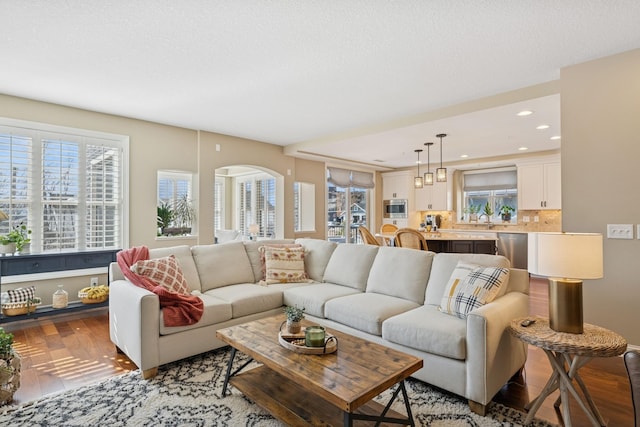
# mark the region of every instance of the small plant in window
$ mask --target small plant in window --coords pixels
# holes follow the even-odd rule
[[[160,234],[164,234],[166,229],[168,228],[173,220],[174,216],[174,212],[168,204],[163,202],[157,208],[157,227],[159,228]]]
[[[194,223],[196,219],[196,213],[191,199],[189,199],[187,194],[183,194],[176,200],[173,207],[174,215],[175,215],[174,219],[177,227],[182,228],[187,228],[190,230],[187,233],[191,231],[191,228]]]
[[[503,205],[500,209],[500,211],[501,217],[504,222],[509,222],[511,219],[512,214],[515,210],[516,209],[512,207],[507,205]]]
[[[469,221],[476,221],[477,223],[478,217],[477,213],[478,214],[480,210],[480,206],[471,204],[472,205],[467,206],[464,211],[465,213],[469,214]]]
[[[487,217],[487,223],[491,222],[491,217],[493,216],[494,212],[489,202],[486,202],[486,204],[484,206],[482,215]]]
[[[15,250],[20,253],[21,252],[26,251],[31,241],[32,230],[28,229],[27,226],[22,223],[14,227],[7,235],[0,237],[0,244],[5,245],[15,244]]]

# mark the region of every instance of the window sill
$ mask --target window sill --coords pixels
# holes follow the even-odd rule
[[[174,236],[156,236],[155,240],[159,241],[170,240],[168,241],[175,240],[196,240],[198,239],[198,235],[179,235]]]

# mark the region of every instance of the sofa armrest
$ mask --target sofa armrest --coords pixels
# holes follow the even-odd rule
[[[117,280],[110,283],[109,302],[109,325],[111,341],[123,352],[143,371],[157,367],[159,363],[159,329],[160,309],[159,296],[147,290],[134,285],[127,280]]]
[[[511,334],[508,326],[513,318],[528,316],[529,309],[529,296],[520,292],[510,292],[486,305],[472,311],[467,318],[467,391],[469,398],[484,405],[488,403],[499,390],[524,364],[526,360],[526,345]]]

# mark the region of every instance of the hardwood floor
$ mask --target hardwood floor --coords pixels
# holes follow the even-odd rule
[[[135,369],[135,365],[125,356],[116,352],[114,345],[110,342],[108,328],[108,316],[104,309],[63,317],[57,317],[1,325],[14,334],[15,345],[22,356],[22,374],[21,387],[14,396],[15,403],[24,403],[48,394],[75,388]],[[628,379],[621,357],[593,360],[580,371],[582,377],[608,426],[634,426],[634,416]],[[530,346],[523,377],[508,383],[493,400],[523,411],[524,405],[541,391],[551,373],[549,363],[543,351]],[[547,316],[547,280],[531,279],[531,313]],[[561,419],[552,405],[559,393],[555,393],[546,400],[535,416],[562,425]],[[573,426],[589,426],[588,420],[576,402],[572,400],[571,409]]]

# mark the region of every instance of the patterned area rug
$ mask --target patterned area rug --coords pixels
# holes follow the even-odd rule
[[[92,385],[54,395],[16,407],[4,408],[0,418],[0,426],[110,426],[254,426],[259,427],[284,426],[268,413],[248,400],[234,387],[229,388],[232,394],[220,399],[229,353],[229,349],[221,349],[160,367],[159,375],[147,382],[141,378],[139,371],[132,372]],[[454,427],[479,426],[522,426],[525,419],[525,414],[499,404],[492,403],[485,418],[472,413],[465,400],[433,388],[419,381],[411,380],[406,382],[416,426],[450,426]],[[387,391],[375,399],[387,403],[392,392]],[[536,419],[530,426],[548,427],[553,425]],[[404,407],[400,398],[392,407],[404,414]]]

